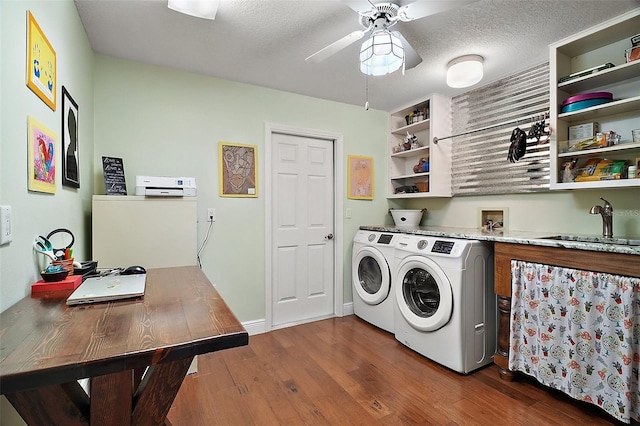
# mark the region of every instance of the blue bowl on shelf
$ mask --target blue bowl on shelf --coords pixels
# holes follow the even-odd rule
[[[603,104],[608,103],[612,101],[612,99],[602,98],[597,98],[595,99],[591,99],[579,101],[562,106],[561,113],[575,112],[576,111],[594,106]]]

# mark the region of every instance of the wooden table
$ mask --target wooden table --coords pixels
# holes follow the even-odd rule
[[[126,300],[71,307],[66,306],[65,301],[70,292],[53,293],[40,298],[25,298],[0,315],[0,390],[29,425],[155,425],[168,424],[166,416],[193,359],[197,355],[248,344],[248,334],[241,324],[202,272],[194,266],[148,270],[145,296],[141,299]],[[90,378],[90,398],[76,380]]]

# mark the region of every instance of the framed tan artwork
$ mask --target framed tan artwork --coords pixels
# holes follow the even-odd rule
[[[225,142],[219,142],[219,195],[222,197],[258,197],[257,174],[257,147],[253,145],[248,145]]]
[[[374,196],[374,167],[373,158],[369,157],[352,155],[348,155],[348,198],[353,199],[357,199],[372,200]]]

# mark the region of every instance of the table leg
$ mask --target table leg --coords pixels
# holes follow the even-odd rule
[[[167,415],[187,372],[192,361],[192,357],[172,361],[150,366],[143,379],[134,396],[134,404],[132,418],[132,424],[138,426],[149,426],[165,424]]]
[[[46,425],[89,426],[89,398],[77,382],[70,383],[45,386],[30,390],[5,395],[12,405],[28,425]]]
[[[133,383],[133,370],[129,370],[120,372],[91,378],[90,393],[91,391],[91,425],[98,425],[129,426],[131,422]]]

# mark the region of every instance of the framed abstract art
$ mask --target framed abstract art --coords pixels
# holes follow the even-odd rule
[[[224,142],[219,142],[219,195],[222,197],[258,197],[257,176],[257,147],[252,145],[247,145]]]

